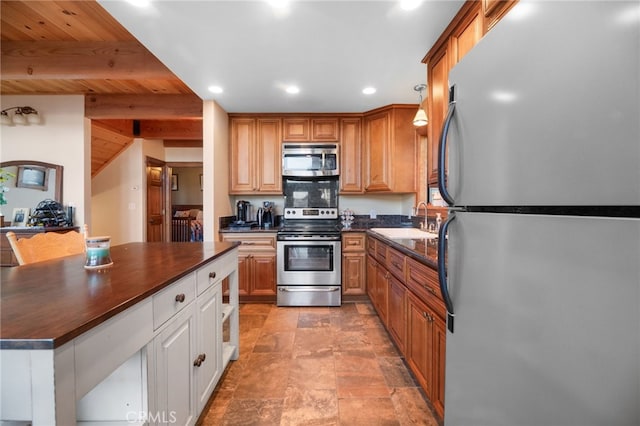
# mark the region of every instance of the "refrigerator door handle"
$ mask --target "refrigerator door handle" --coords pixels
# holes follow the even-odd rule
[[[454,308],[448,289],[446,262],[447,235],[449,224],[455,220],[455,213],[451,212],[448,218],[440,227],[438,239],[438,276],[441,293],[447,310],[447,327],[452,334],[454,330]]]
[[[449,127],[455,112],[456,103],[455,98],[455,86],[451,86],[449,93],[449,101],[448,112],[442,128],[438,150],[438,183],[440,194],[447,204],[451,206],[456,204],[448,190],[446,184],[446,172],[445,168],[446,152],[446,144],[449,131]]]

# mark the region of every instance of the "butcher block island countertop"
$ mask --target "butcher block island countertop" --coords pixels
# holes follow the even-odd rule
[[[111,255],[114,265],[103,271],[84,269],[85,255],[79,255],[12,268],[2,268],[0,341],[1,349],[50,349],[58,347],[155,293],[206,263],[234,248],[234,244],[217,242],[213,243],[130,243],[111,247]]]
[[[111,247],[112,266],[104,270],[86,270],[84,254],[1,270],[0,305],[0,386],[4,390],[0,395],[0,422],[50,426],[78,424],[154,424],[161,419],[172,419],[177,424],[192,424],[196,422],[228,364],[239,357],[238,274],[238,243],[220,242],[186,243],[130,243]]]

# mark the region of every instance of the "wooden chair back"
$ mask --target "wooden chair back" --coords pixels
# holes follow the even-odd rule
[[[84,235],[76,231],[70,231],[65,233],[47,232],[37,234],[30,238],[25,238],[17,239],[16,235],[12,232],[7,232],[6,236],[15,255],[18,261],[19,265],[23,265],[57,258],[86,252],[85,251],[85,238],[88,234],[88,226],[84,224]]]

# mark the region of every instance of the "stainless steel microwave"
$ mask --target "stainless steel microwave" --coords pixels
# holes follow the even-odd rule
[[[282,176],[306,177],[327,176],[339,176],[339,147],[337,143],[284,143],[282,149]]]

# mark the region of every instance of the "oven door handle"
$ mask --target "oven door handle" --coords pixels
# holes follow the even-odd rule
[[[280,287],[277,289],[281,292],[332,292],[339,291],[340,287],[317,288],[311,288],[307,287],[299,288],[284,287]]]

